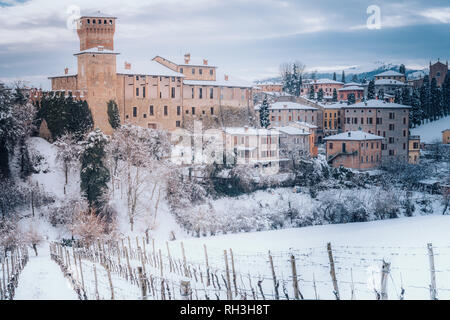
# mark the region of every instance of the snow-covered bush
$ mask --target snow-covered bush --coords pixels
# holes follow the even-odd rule
[[[86,200],[80,196],[75,194],[68,195],[59,202],[55,203],[55,205],[49,208],[48,213],[48,220],[53,226],[64,225],[70,226],[73,222],[75,217],[79,212],[86,211],[88,208],[88,204]]]
[[[114,235],[115,228],[108,224],[101,216],[96,214],[92,209],[88,211],[82,211],[78,212],[74,218],[73,224],[70,228],[74,235],[80,237],[85,243],[89,244],[93,243],[96,239],[103,238],[107,237],[107,235]]]

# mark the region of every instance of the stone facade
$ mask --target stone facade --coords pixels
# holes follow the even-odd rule
[[[429,77],[431,82],[431,79],[436,78],[437,85],[440,86],[444,83],[445,77],[448,71],[448,62],[446,62],[446,64],[441,63],[438,59],[438,61],[432,65],[430,61],[430,70]]]
[[[190,63],[190,54],[185,55],[184,60],[179,64],[167,59],[157,56],[142,67],[135,66],[131,63],[117,64],[117,52],[114,52],[115,17],[103,16],[84,16],[79,19],[77,32],[80,39],[80,52],[76,54],[78,65],[76,74],[69,74],[67,67],[63,76],[50,77],[53,91],[71,92],[76,98],[85,99],[89,105],[94,119],[94,125],[109,135],[113,131],[109,124],[107,113],[107,102],[114,99],[118,105],[122,123],[132,123],[140,126],[171,131],[183,126],[186,117],[195,118],[199,115],[206,117],[216,117],[222,106],[245,108],[252,109],[252,85],[234,80],[229,80],[227,75],[221,80],[216,78],[216,67],[209,65],[205,58],[201,64]]]
[[[350,131],[325,138],[327,161],[334,167],[338,167],[342,166],[347,168],[351,168],[361,170],[367,170],[376,168],[381,165],[382,157],[382,152],[381,148],[383,137],[378,136],[360,131]]]
[[[343,109],[345,120],[344,130],[347,131],[362,130],[362,131],[384,137],[385,139],[382,146],[382,155],[383,161],[397,160],[408,161],[409,122],[409,106],[392,103],[388,103],[378,100],[368,100],[368,101],[346,106]]]

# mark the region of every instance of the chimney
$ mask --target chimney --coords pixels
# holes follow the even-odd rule
[[[65,75],[67,75],[69,70],[70,69],[66,67],[64,70]]]
[[[189,64],[190,60],[190,53],[186,53],[184,56],[184,58],[185,64]]]
[[[248,132],[249,127],[246,125],[245,127],[244,125],[245,132]]]
[[[228,75],[225,75],[224,77],[225,81],[228,81]]]
[[[207,66],[208,64],[208,60],[207,59],[203,59],[203,65]]]
[[[127,70],[131,70],[131,63],[125,62],[124,64],[124,68]]]

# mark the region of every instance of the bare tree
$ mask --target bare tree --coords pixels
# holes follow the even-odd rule
[[[37,230],[35,226],[31,223],[27,231],[25,232],[24,237],[25,243],[31,247],[34,251],[36,256],[38,256],[37,246],[41,243],[44,239],[41,233]]]
[[[72,134],[67,134],[60,137],[55,143],[58,148],[57,156],[56,159],[63,165],[65,177],[64,194],[66,194],[66,187],[68,183],[68,174],[71,168],[73,168],[77,165],[79,165],[79,160],[81,153],[82,149],[81,144],[78,143],[75,138]]]

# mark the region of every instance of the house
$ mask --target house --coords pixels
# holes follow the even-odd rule
[[[420,136],[416,135],[410,135],[409,138],[408,158],[408,160],[409,164],[417,164],[419,163],[420,155]]]
[[[394,80],[399,81],[405,83],[406,81],[406,79],[405,74],[392,70],[388,70],[374,76],[375,80]]]
[[[326,157],[328,162],[334,167],[338,167],[342,166],[347,168],[351,168],[361,170],[367,170],[376,168],[381,165],[381,159],[382,155],[381,148],[383,137],[368,133],[358,130],[360,131],[350,131],[331,136],[324,138],[326,145]]]
[[[291,126],[286,126],[282,127],[278,127],[274,128],[280,133],[279,143],[280,155],[280,164],[283,166],[287,166],[297,159],[302,156],[310,156],[310,137],[311,133],[306,130]]]
[[[365,89],[362,87],[358,85],[354,85],[350,86],[345,86],[342,88],[338,89],[338,100],[341,101],[348,101],[349,94],[353,94],[355,98],[355,102],[360,102],[364,97],[364,93]]]
[[[344,86],[344,83],[342,82],[337,81],[323,78],[324,79],[319,79],[314,81],[312,85],[313,85],[314,91],[317,94],[321,88],[323,90],[324,96],[328,96],[332,97],[333,93],[333,90],[336,89],[336,91],[340,89]]]
[[[225,140],[225,151],[227,155],[233,154],[237,164],[245,164],[252,165],[256,167],[265,168],[269,167],[275,173],[279,168],[280,153],[279,146],[279,141],[280,131],[274,130],[245,127],[227,127],[223,129]]]
[[[307,122],[312,124],[316,124],[318,120],[318,109],[314,107],[305,104],[301,104],[296,102],[286,101],[279,101],[272,103],[269,107],[269,116],[270,126],[273,127],[286,126],[295,121],[302,121]],[[258,105],[253,108],[259,116],[259,110],[262,105]]]
[[[343,109],[345,119],[344,130],[349,131],[361,130],[367,133],[384,137],[385,139],[382,145],[382,149],[383,161],[387,161],[400,160],[406,162],[408,161],[409,129],[409,111],[411,107],[395,103],[390,103],[380,100],[373,99],[363,102],[344,106]]]
[[[445,144],[450,144],[450,129],[444,129],[446,130],[442,131],[442,143]]]
[[[316,144],[318,143],[317,138],[317,133],[318,127],[315,125],[305,122],[298,121],[290,124],[290,126],[301,129],[305,131],[310,133],[309,138],[309,152],[310,156],[315,157],[318,155],[318,149]]]

